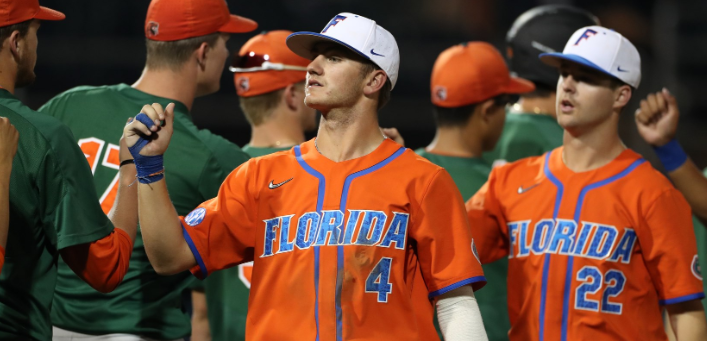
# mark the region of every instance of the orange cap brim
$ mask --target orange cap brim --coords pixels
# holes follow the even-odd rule
[[[503,89],[500,93],[511,94],[518,94],[527,93],[535,90],[535,85],[531,81],[521,78],[515,77],[511,77],[509,83]]]
[[[66,19],[64,14],[60,12],[46,7],[40,6],[39,10],[35,16],[34,15],[34,19],[42,20],[55,21]]]
[[[253,31],[257,29],[258,25],[255,21],[247,18],[231,14],[228,22],[220,28],[219,28],[218,32],[231,33],[244,33]]]

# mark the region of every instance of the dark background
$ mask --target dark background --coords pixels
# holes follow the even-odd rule
[[[237,51],[245,41],[262,30],[319,31],[338,12],[351,12],[371,18],[393,33],[398,43],[401,55],[400,76],[390,102],[380,113],[381,125],[398,127],[410,148],[424,147],[435,136],[429,96],[429,82],[432,65],[440,51],[463,41],[482,40],[490,42],[504,52],[505,33],[517,16],[536,5],[555,3],[571,4],[589,10],[599,17],[603,25],[621,33],[634,43],[641,52],[643,79],[622,119],[620,133],[625,143],[643,154],[656,165],[654,155],[637,134],[633,114],[641,98],[666,86],[677,96],[681,111],[679,139],[700,167],[707,166],[707,109],[705,80],[707,76],[707,0],[632,0],[556,1],[522,0],[274,0],[240,1],[230,0],[229,5],[232,13],[252,18],[259,23],[259,29],[252,33],[232,35],[228,44],[230,51]],[[143,26],[149,0],[40,0],[41,5],[65,12],[67,19],[60,22],[45,22],[39,32],[39,55],[36,68],[37,80],[32,86],[17,91],[17,95],[32,108],[36,109],[56,94],[78,85],[132,84],[141,74],[145,57]],[[231,73],[225,69],[219,93],[197,99],[192,110],[195,123],[243,146],[249,139],[249,128],[239,108]]]

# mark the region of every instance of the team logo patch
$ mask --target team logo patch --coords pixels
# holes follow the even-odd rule
[[[247,77],[242,76],[237,79],[238,90],[241,92],[247,92],[249,89],[249,78]]]
[[[203,220],[205,216],[205,212],[206,212],[205,208],[197,208],[188,214],[185,218],[185,222],[190,226],[195,226],[201,223]]]
[[[148,37],[154,37],[158,35],[159,33],[159,25],[157,22],[151,21],[148,24],[147,32],[146,33]]]
[[[471,248],[472,252],[475,257],[479,263],[481,263],[480,260],[477,249],[474,242],[473,238],[472,237]]]
[[[696,254],[693,258],[692,264],[691,265],[691,269],[694,276],[701,280],[702,280],[701,269],[699,262],[698,256]]]
[[[434,94],[438,100],[443,101],[445,101],[447,98],[447,91],[446,87],[441,86],[437,86],[436,88],[435,86]]]

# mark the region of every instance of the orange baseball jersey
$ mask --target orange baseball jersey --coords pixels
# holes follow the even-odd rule
[[[475,242],[482,262],[486,263],[505,256],[509,258],[508,281],[508,298],[511,340],[667,340],[662,323],[661,306],[697,299],[704,297],[690,210],[684,198],[669,181],[636,153],[628,149],[607,165],[591,171],[575,173],[564,165],[561,147],[542,156],[523,159],[494,169],[487,183],[466,203]]]
[[[473,252],[471,233],[461,195],[447,172],[387,138],[376,150],[366,156],[342,162],[334,162],[321,155],[312,140],[287,151],[253,159],[236,169],[224,182],[217,197],[204,203],[182,219],[186,239],[198,263],[191,271],[198,277],[248,261],[254,261],[246,333],[246,340],[421,340],[412,302],[420,298],[412,294],[415,274],[421,272],[429,299],[470,283],[476,290],[486,283],[480,264]]]

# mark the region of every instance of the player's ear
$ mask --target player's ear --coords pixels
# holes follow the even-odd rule
[[[15,60],[19,60],[20,56],[20,47],[23,42],[22,35],[21,37],[20,31],[16,30],[10,34],[10,35],[6,41],[8,44],[3,48],[7,47],[15,59]]]
[[[632,88],[628,85],[624,85],[626,84],[620,86],[614,91],[615,95],[614,108],[619,109],[625,107],[628,103],[632,96]]]
[[[493,98],[485,100],[477,105],[479,115],[482,120],[487,123],[489,122],[495,112],[496,107],[495,104],[494,98]]]
[[[202,42],[194,53],[197,63],[202,70],[204,70],[206,66],[206,62],[207,56],[211,49],[211,47],[206,42]]]
[[[385,84],[387,80],[387,76],[383,70],[375,70],[369,74],[365,79],[364,90],[364,94],[368,96],[372,95],[377,92],[381,90]]]
[[[283,94],[282,96],[287,106],[290,110],[295,111],[298,109],[298,98],[295,84],[288,84],[283,90]]]

